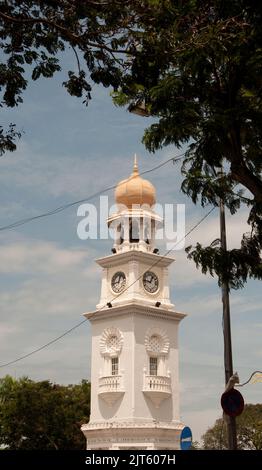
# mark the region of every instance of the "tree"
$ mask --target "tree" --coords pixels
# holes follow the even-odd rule
[[[35,382],[27,378],[16,380],[9,376],[0,379],[0,446],[12,450],[40,450],[85,449],[85,439],[80,429],[80,425],[88,421],[90,409],[90,383],[83,380],[81,384],[64,386],[53,384],[48,381]]]
[[[10,0],[0,3],[0,45],[1,51],[0,76],[1,106],[13,107],[23,103],[23,93],[27,87],[30,78],[35,81],[41,77],[50,78],[61,69],[60,58],[65,51],[70,48],[75,59],[75,64],[78,71],[68,70],[68,79],[63,84],[71,95],[78,97],[83,97],[86,105],[91,98],[91,82],[101,83],[106,87],[110,86],[116,89],[120,84],[121,71],[124,63],[121,54],[129,49],[127,31],[135,20],[136,15],[132,8],[132,1],[104,0]],[[16,149],[15,139],[20,135],[16,132],[13,124],[7,132],[0,126],[0,156],[7,150],[12,151]]]
[[[198,441],[193,441],[189,450],[202,450],[200,445]]]
[[[144,133],[144,142],[148,150],[153,152],[166,145],[173,144],[178,147],[188,144],[182,168],[184,178],[182,189],[195,203],[219,205],[221,196],[232,214],[242,205],[248,208],[251,231],[243,235],[240,249],[223,252],[218,240],[205,248],[200,244],[188,248],[188,254],[202,270],[218,276],[219,283],[228,282],[231,288],[241,288],[248,278],[262,279],[262,264],[260,255],[262,246],[262,129],[261,93],[262,85],[262,62],[261,5],[253,0],[190,0],[186,2],[167,0],[82,0],[9,0],[0,5],[0,45],[5,59],[0,66],[0,86],[3,93],[2,106],[14,107],[22,102],[22,94],[28,84],[29,70],[34,81],[41,76],[52,77],[60,68],[59,57],[69,46],[75,55],[78,72],[68,71],[68,80],[63,83],[71,95],[84,98],[86,105],[90,99],[92,81],[114,89],[114,101],[121,106],[145,103],[149,115],[157,119]],[[6,134],[0,127],[0,154],[7,150],[15,150],[16,129],[12,126]],[[217,170],[224,165],[224,175]]]
[[[219,0],[192,0],[187,2],[149,1],[147,14],[139,17],[139,30],[135,37],[136,52],[132,59],[129,70],[122,79],[121,87],[115,95],[115,102],[121,106],[129,104],[129,110],[142,103],[149,114],[157,119],[145,132],[143,141],[149,151],[154,152],[166,145],[173,144],[178,147],[189,144],[182,167],[184,178],[182,189],[196,204],[199,199],[203,207],[208,203],[218,206],[221,197],[233,215],[242,204],[250,210],[248,220],[252,230],[243,236],[240,248],[223,253],[218,240],[205,249],[199,243],[194,249],[188,247],[188,254],[204,272],[218,275],[219,283],[228,282],[231,288],[241,288],[249,277],[262,279],[262,264],[260,255],[262,246],[262,182],[261,178],[262,160],[262,113],[261,109],[262,63],[261,5],[251,0],[230,0],[226,2]],[[224,175],[218,170],[223,165]]]
[[[254,404],[246,404],[243,412],[237,419],[237,430],[238,450],[262,450],[262,405],[260,404],[252,405]],[[203,448],[206,450],[218,450],[227,449],[227,427],[222,419],[218,419],[212,428],[208,429],[206,433],[202,437],[204,444]]]

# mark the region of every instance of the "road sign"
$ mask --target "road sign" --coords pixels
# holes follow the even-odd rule
[[[189,450],[191,446],[192,442],[192,433],[190,428],[188,427],[184,427],[181,433],[180,438],[180,444],[181,450]]]
[[[223,393],[221,397],[221,405],[224,412],[228,415],[232,417],[234,417],[238,416],[243,412],[244,406],[244,400],[240,392],[233,388],[228,391]]]

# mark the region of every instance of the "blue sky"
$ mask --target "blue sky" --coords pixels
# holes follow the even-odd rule
[[[15,110],[2,110],[2,123],[14,122],[24,131],[16,152],[0,158],[0,226],[4,225],[25,217],[33,216],[66,203],[86,197],[98,190],[116,183],[130,174],[134,153],[138,153],[140,171],[147,170],[170,157],[179,154],[181,150],[170,147],[151,156],[141,144],[143,130],[150,121],[113,106],[108,90],[98,87],[94,89],[92,100],[87,108],[78,99],[70,97],[61,85],[66,76],[62,72],[52,80],[40,80],[30,85],[24,96],[24,103]],[[77,236],[77,206],[54,216],[30,223],[14,230],[0,232],[0,341],[1,363],[5,363],[42,345],[82,320],[82,312],[93,310],[99,299],[100,285],[100,271],[94,259],[110,252],[111,242],[106,240],[81,241]],[[203,275],[187,260],[183,251],[173,253],[176,260],[170,274],[172,299],[177,309],[188,314],[180,329],[181,416],[184,422],[192,427],[195,440],[221,415],[220,396],[224,388],[222,318],[220,293],[215,279]],[[27,359],[0,370],[1,377],[7,374],[18,376],[26,375],[36,380],[48,379],[58,383],[74,383],[90,376],[90,327],[85,323],[61,341]],[[260,284],[250,280],[243,291],[232,292],[231,302],[234,369],[238,371],[241,381],[245,381],[252,371],[262,369],[262,354],[261,335],[262,331]],[[157,202],[182,203],[186,204],[186,224],[188,229],[208,211],[195,206],[180,191],[181,178],[179,168],[171,163],[147,176],[157,189]],[[208,243],[219,236],[218,212],[214,211],[188,239],[187,244],[197,242]],[[230,247],[238,246],[241,234],[246,230],[245,211],[241,210],[233,217],[227,217],[228,238]],[[255,403],[261,401],[261,384],[246,386],[242,391],[245,401]],[[93,202],[99,204],[97,197]]]

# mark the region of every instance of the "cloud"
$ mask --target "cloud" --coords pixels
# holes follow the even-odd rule
[[[203,296],[196,294],[191,294],[189,298],[180,298],[180,305],[183,311],[191,313],[196,317],[201,317],[221,312],[222,308],[222,303],[221,296],[219,292],[213,294],[207,294]],[[236,312],[245,312],[248,308],[248,300],[243,305],[243,300],[239,297],[231,297],[230,303],[233,311]],[[258,310],[258,305],[254,306],[254,310]]]
[[[11,341],[12,337],[13,336],[18,334],[20,330],[20,328],[15,325],[5,324],[7,323],[0,322],[0,342],[3,347],[3,344],[9,342],[7,341]]]
[[[0,368],[0,376],[7,374],[19,377],[27,375],[34,380],[51,380],[52,382],[68,384],[69,383],[77,383],[82,379],[89,379],[91,361],[90,357],[91,349],[90,329],[87,321],[64,338],[33,355],[5,368]],[[9,335],[6,339],[5,343],[1,343],[2,348],[0,365],[30,352],[40,346],[44,344],[65,331],[67,323],[61,322],[60,327],[48,332],[45,329],[42,333],[35,328],[34,332],[30,329],[21,334],[14,336]],[[73,326],[73,321],[70,325]]]
[[[66,315],[75,312],[80,309],[79,314],[84,310],[87,299],[89,304],[98,300],[94,298],[94,293],[99,291],[99,269],[94,262],[94,258],[85,250],[63,248],[52,242],[29,240],[22,240],[0,247],[0,272],[8,274],[10,279],[15,276],[20,276],[16,281],[16,288],[12,289],[12,281],[0,294],[0,300],[2,316],[13,318],[23,319],[32,317],[32,322],[38,314],[41,318],[50,314],[57,315]],[[97,289],[93,290],[96,283]]]
[[[249,295],[242,299],[240,297],[237,308],[235,310],[236,313],[241,314],[250,314],[254,312],[258,312],[261,313],[261,300],[260,296],[256,296],[252,295],[252,296]],[[260,327],[261,329],[262,325],[262,324],[257,324],[253,325],[256,329]]]
[[[194,244],[198,241],[205,245],[220,237],[219,209],[217,209],[195,229],[186,239],[186,244]],[[228,248],[236,248],[239,244],[243,233],[250,231],[250,227],[246,222],[248,215],[248,209],[243,208],[232,216],[227,211],[226,220],[226,225]],[[188,223],[191,217],[192,207],[186,216],[187,227],[190,227],[208,212],[208,207],[203,211],[196,211],[192,223]]]
[[[221,418],[221,411],[218,406],[217,408],[206,409],[199,411],[192,411],[192,410],[184,412],[182,418],[185,424],[191,428],[193,436],[193,441],[197,441],[201,443],[201,438],[206,431],[215,424],[216,419]]]
[[[217,367],[221,365],[221,356],[216,352],[218,351],[207,351],[205,352],[198,350],[196,357],[196,350],[193,348],[189,349],[191,348],[184,346],[180,349],[180,355],[184,364],[194,367],[196,365],[200,367]]]
[[[93,309],[99,299],[100,281],[100,271],[94,262],[94,252],[91,257],[89,252],[62,247],[55,243],[31,240],[14,241],[11,246],[1,247],[0,252],[0,262],[1,270],[8,276],[9,282],[1,286],[0,299],[1,322],[0,327],[1,365],[29,353],[54,339],[84,320],[83,313]],[[15,375],[27,375],[36,380],[48,379],[60,383],[78,382],[82,378],[90,378],[90,324],[86,322],[68,335],[42,351],[5,368],[1,368],[1,377],[7,373]]]
[[[110,168],[114,169],[110,171],[105,170],[105,156],[95,151],[86,150],[85,154],[68,154],[68,151],[64,150],[63,155],[55,154],[45,154],[42,148],[36,151],[32,143],[28,144],[24,139],[19,145],[18,149],[12,157],[3,159],[0,176],[0,181],[4,188],[7,181],[12,180],[12,184],[18,189],[23,190],[24,193],[29,190],[34,192],[35,197],[46,198],[49,196],[58,197],[68,195],[74,198],[83,198],[88,197],[93,193],[100,189],[102,190],[117,183],[132,172],[133,156],[127,153],[120,155],[116,152],[116,154],[110,157]],[[150,159],[141,159],[141,166],[149,168],[154,165]]]
[[[200,269],[197,269],[194,262],[187,259],[186,253],[184,251],[180,251],[174,253],[175,262],[170,269],[170,286],[175,288],[182,289],[186,289],[194,285],[198,284],[205,285],[211,282],[215,283],[214,278],[208,274],[203,276]]]
[[[193,440],[200,441],[201,437],[209,427],[213,425],[216,419],[221,416],[222,412],[220,405],[220,398],[221,394],[224,390],[224,377],[222,365],[221,367],[210,365],[212,357],[212,362],[217,359],[212,354],[210,359],[207,352],[205,355],[195,351],[195,356],[192,362],[182,362],[180,376],[180,398],[181,404],[180,409],[182,421],[192,429],[193,436]],[[192,360],[192,352],[191,351],[189,356]],[[201,362],[208,363],[200,365]],[[183,352],[181,350],[181,357]]]
[[[90,259],[86,250],[67,249],[61,248],[52,242],[32,240],[28,239],[20,242],[19,241],[13,242],[9,244],[5,244],[0,247],[0,272],[8,274],[13,273],[27,273],[34,272],[34,274],[41,272],[48,274],[64,271],[69,271],[82,265]]]

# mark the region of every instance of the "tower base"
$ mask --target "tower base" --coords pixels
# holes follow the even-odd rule
[[[87,450],[180,450],[180,437],[184,424],[178,421],[169,423],[163,422],[150,422],[140,421],[138,422],[118,422],[92,423],[84,424],[81,429],[85,436],[87,441]]]

